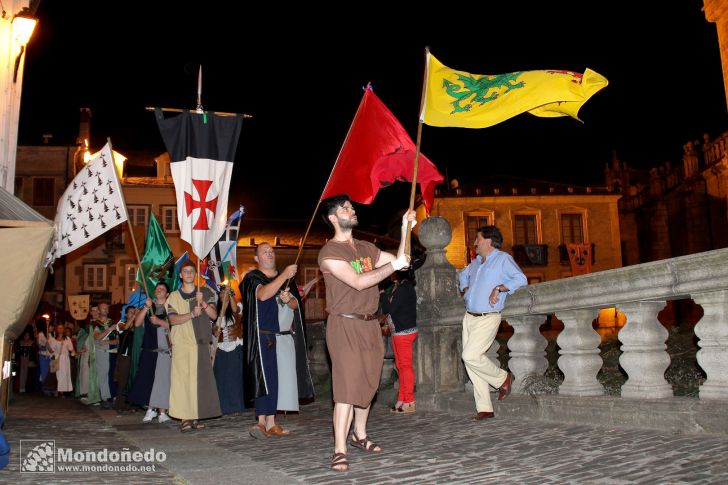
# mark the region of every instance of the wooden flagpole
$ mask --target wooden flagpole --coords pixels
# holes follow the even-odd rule
[[[198,74],[197,98],[196,112],[199,113],[203,113],[203,108],[201,100],[202,84],[202,67],[200,63]]]
[[[125,212],[127,215],[127,223],[128,225],[133,248],[138,264],[139,270],[142,276],[142,283],[147,297],[150,297],[146,282],[146,276],[143,269],[140,256],[135,238],[133,227],[130,219],[123,192],[122,184],[119,183],[121,201]],[[107,143],[110,149],[112,158],[112,162],[114,165],[114,171],[116,174],[116,164],[112,144],[110,138],[107,137]]]
[[[412,182],[409,205],[409,210],[413,210],[415,198],[420,154],[423,122],[421,118],[418,123],[418,127],[416,145],[416,150],[414,162]],[[426,58],[421,99],[420,114],[421,114],[424,108],[427,89],[428,72],[429,68],[428,61],[429,47],[425,47]],[[410,221],[408,221],[405,234],[405,253],[409,256],[411,253],[411,236],[412,226]]]
[[[350,126],[344,141],[341,146],[334,165],[331,171],[323,190],[321,194],[322,195],[326,192],[335,169],[339,162],[343,149],[346,145],[351,133],[351,131],[359,115],[364,100],[363,96],[362,99]],[[321,203],[321,198],[320,196],[312,215],[305,233],[300,243],[296,259],[294,264],[297,264],[301,255],[305,241],[309,233]],[[366,89],[370,89],[370,85],[367,85]]]
[[[240,282],[237,278],[238,277],[237,262],[237,249],[239,233],[240,228],[244,212],[244,208],[242,204],[240,206],[240,215],[238,221],[235,241],[234,244],[233,251],[235,251],[235,259],[236,265],[235,270],[236,276],[236,282],[238,286],[238,290],[241,294],[241,300],[242,298],[242,292],[240,289]]]
[[[344,142],[342,144],[333,167],[328,178],[321,195],[323,195],[328,187],[333,174],[339,162],[343,149],[346,145],[351,133],[351,131],[359,115],[365,97],[363,96],[359,106],[347,132]],[[304,235],[300,242],[296,258],[293,264],[298,264],[304,246],[312,225],[320,206],[322,200],[320,195]],[[290,277],[282,287],[288,288],[292,279]],[[365,89],[370,89],[370,85],[369,83]]]
[[[203,114],[208,113],[217,115],[222,116],[241,116],[245,119],[250,119],[254,117],[249,114],[241,113],[223,112],[217,111],[199,112],[195,110],[184,109],[176,108],[169,108],[145,107],[145,110],[149,111],[153,111],[159,109],[164,112],[174,112],[179,113],[183,112],[188,111],[193,114]]]

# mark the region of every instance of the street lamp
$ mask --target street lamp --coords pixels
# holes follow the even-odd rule
[[[16,58],[15,63],[13,79],[14,84],[17,80],[17,76],[20,66],[20,62],[26,46],[32,35],[38,20],[35,16],[34,17],[26,6],[12,18],[12,35],[19,48],[19,52]]]

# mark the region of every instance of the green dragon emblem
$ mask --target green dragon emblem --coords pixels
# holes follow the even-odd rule
[[[491,76],[479,76],[458,74],[458,79],[463,85],[443,79],[443,86],[450,97],[454,98],[454,101],[450,103],[453,107],[451,114],[470,111],[475,103],[481,106],[514,89],[523,88],[526,83],[522,81],[518,82],[517,79],[524,71]]]

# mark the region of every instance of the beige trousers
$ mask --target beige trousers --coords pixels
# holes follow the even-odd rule
[[[492,344],[496,336],[501,320],[501,313],[488,314],[483,316],[473,316],[466,312],[463,323],[462,343],[463,347],[462,358],[473,386],[477,412],[492,412],[493,408],[488,385],[498,388],[502,385],[507,376],[507,372],[501,368],[489,358],[485,354]]]

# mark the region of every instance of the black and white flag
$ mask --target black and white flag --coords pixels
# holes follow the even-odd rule
[[[46,267],[52,264],[55,259],[72,251],[86,244],[112,228],[126,221],[128,217],[119,179],[117,174],[110,144],[107,143],[101,151],[77,174],[60,199],[55,220],[55,239],[44,263]]]

